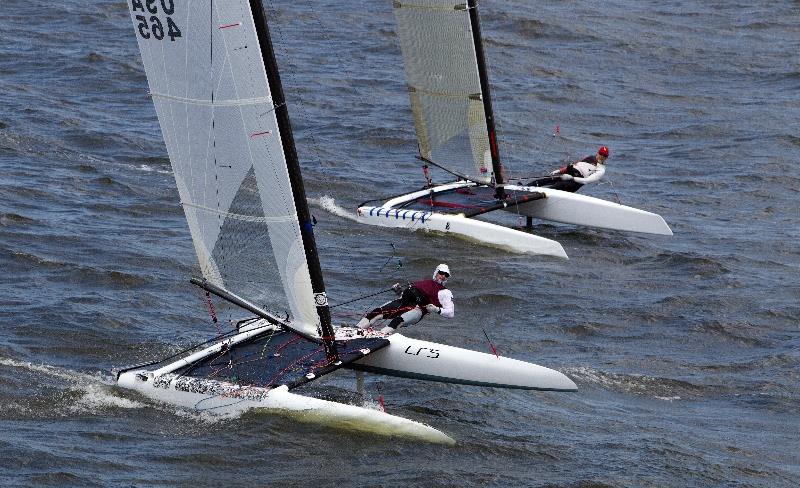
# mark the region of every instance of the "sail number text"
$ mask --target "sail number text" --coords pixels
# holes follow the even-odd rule
[[[132,11],[135,13],[141,11],[142,15],[135,15],[138,33],[142,38],[147,39],[153,38],[160,41],[164,39],[165,35],[169,37],[170,41],[174,41],[181,36],[181,31],[171,17],[175,12],[174,0],[131,0]],[[164,23],[158,15],[160,13],[166,15]]]
[[[418,356],[423,352],[424,357],[431,358],[439,358],[439,351],[435,349],[424,348],[412,348],[412,346],[408,346],[405,351],[406,354]],[[428,351],[424,354],[423,351]]]

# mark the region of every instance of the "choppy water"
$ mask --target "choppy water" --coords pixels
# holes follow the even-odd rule
[[[536,174],[606,143],[612,150],[607,183],[585,193],[662,213],[676,234],[670,239],[542,224],[536,232],[564,243],[570,262],[522,256],[461,241],[363,226],[322,207],[352,210],[360,200],[422,185],[390,2],[267,2],[307,185],[318,221],[317,233],[329,294],[338,302],[403,279],[426,276],[442,258],[452,266],[457,320],[428,319],[406,334],[485,351],[484,327],[501,353],[563,370],[577,382],[580,392],[568,394],[492,390],[368,376],[369,395],[383,395],[390,412],[431,424],[459,440],[454,448],[348,433],[263,414],[225,420],[176,410],[114,387],[111,369],[163,355],[216,334],[197,291],[187,283],[196,266],[124,1],[3,0],[0,6],[0,267],[3,278],[0,299],[0,484],[11,486],[738,486],[790,487],[800,485],[800,332],[800,284],[800,180],[795,172],[800,146],[800,4],[796,2],[611,1],[539,2],[512,0],[484,2],[481,11],[503,155],[512,174]],[[353,374],[344,372],[316,387],[333,396],[353,387]]]

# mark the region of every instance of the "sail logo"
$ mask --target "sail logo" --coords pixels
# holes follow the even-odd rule
[[[437,349],[432,349],[423,347],[419,348],[416,348],[416,352],[414,352],[414,348],[412,346],[408,346],[404,352],[409,355],[418,356],[424,351],[429,351],[422,356],[430,358],[438,358],[440,354]]]
[[[144,39],[153,39],[161,41],[165,38],[165,34],[173,41],[182,36],[181,32],[178,26],[171,17],[175,12],[174,0],[131,0],[131,12],[135,14],[137,12],[142,12],[142,15],[135,15],[137,31],[140,37]],[[158,16],[159,12],[165,16],[165,22]]]

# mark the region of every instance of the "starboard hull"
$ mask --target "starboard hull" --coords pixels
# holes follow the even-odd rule
[[[672,231],[660,215],[631,207],[580,194],[542,187],[514,186],[510,185],[505,188],[510,192],[517,191],[534,191],[544,193],[546,198],[524,203],[515,208],[506,210],[530,217],[570,224],[624,231],[662,235],[673,235]]]
[[[360,360],[350,364],[348,368],[381,374],[441,382],[491,387],[553,391],[577,391],[577,386],[567,376],[557,371],[538,365],[504,357],[411,338],[396,333],[388,337],[390,345]]]

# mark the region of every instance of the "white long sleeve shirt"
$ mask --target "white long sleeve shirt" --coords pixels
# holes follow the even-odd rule
[[[584,177],[574,177],[574,181],[581,184],[586,184],[599,181],[603,176],[605,172],[605,165],[601,164],[592,164],[584,161],[580,161],[573,164],[573,168],[577,169]]]
[[[440,314],[445,317],[450,318],[454,318],[454,307],[453,296],[452,292],[448,289],[443,289],[438,292],[437,296],[440,304],[442,304]]]

